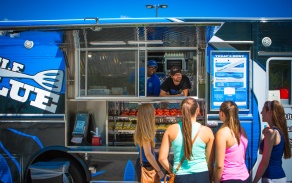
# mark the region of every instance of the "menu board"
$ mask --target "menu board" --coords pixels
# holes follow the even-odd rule
[[[218,111],[223,101],[230,100],[234,102],[238,105],[239,110],[249,110],[249,63],[250,51],[211,51],[211,57],[210,55],[211,63],[211,77],[210,81],[211,83],[210,102],[211,110]]]

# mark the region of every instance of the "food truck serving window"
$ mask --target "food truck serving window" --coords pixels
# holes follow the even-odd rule
[[[291,76],[292,64],[292,58],[282,58],[276,57],[278,58],[270,58],[267,62],[268,85],[269,93],[274,92],[274,94],[276,92],[280,95],[278,96],[283,104],[291,104],[291,87],[292,78],[291,80],[292,74]]]
[[[113,96],[123,96],[136,95],[135,90],[135,82],[137,82],[137,74],[135,74],[135,64],[138,62],[136,56],[138,51],[130,50],[112,50],[110,51],[81,51],[80,58],[80,96]]]

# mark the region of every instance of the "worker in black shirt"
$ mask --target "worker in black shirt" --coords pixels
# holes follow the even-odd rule
[[[183,75],[180,68],[176,66],[173,66],[170,70],[170,77],[169,77],[162,83],[160,92],[160,96],[189,96],[189,89],[191,89],[191,84],[189,79],[187,76]]]

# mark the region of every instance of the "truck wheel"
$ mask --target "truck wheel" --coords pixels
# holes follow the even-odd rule
[[[64,175],[68,178],[69,182],[70,183],[87,183],[86,176],[83,169],[74,159],[66,158],[56,158],[58,159],[53,159],[50,161],[69,161],[70,163],[68,170],[68,172]]]
[[[68,172],[66,175],[70,183],[87,183],[86,176],[83,172],[84,172],[84,171],[81,166],[76,163],[76,162],[69,159],[66,160],[71,162],[70,163],[70,164]]]

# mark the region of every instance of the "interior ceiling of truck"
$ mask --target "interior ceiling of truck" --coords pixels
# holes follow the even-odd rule
[[[107,28],[102,28],[97,31],[90,29],[86,29],[86,31],[80,31],[80,39],[81,47],[93,48],[96,47],[137,47],[138,43],[142,46],[147,42],[147,47],[196,47],[205,46],[206,38],[206,26],[160,26],[156,27],[129,27]]]

